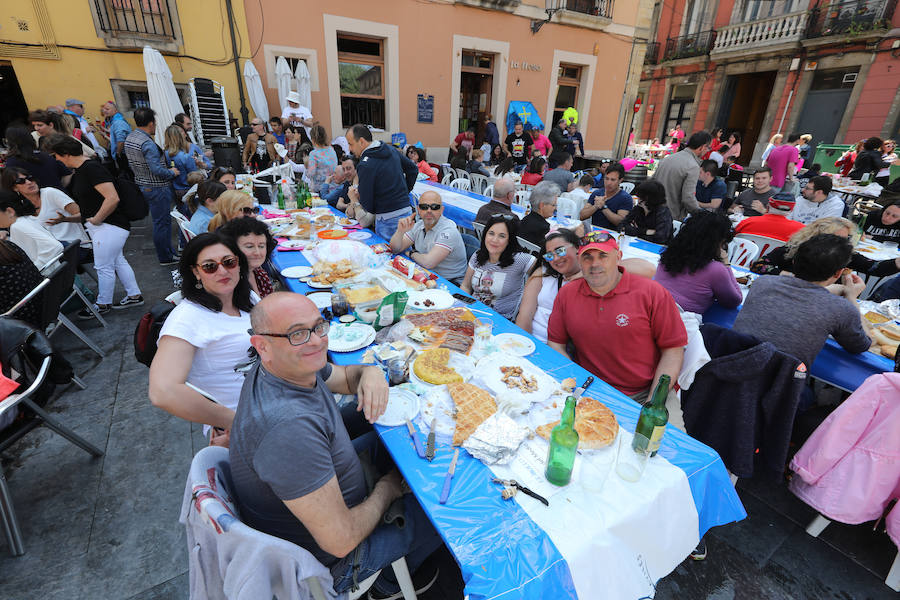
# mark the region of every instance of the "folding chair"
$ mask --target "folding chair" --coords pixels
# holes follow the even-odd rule
[[[470,183],[469,179],[458,178],[451,181],[450,186],[456,189],[467,191],[470,189]]]
[[[735,238],[729,243],[728,250],[728,258],[730,263],[737,266],[748,267],[751,263],[757,259],[760,253],[759,247],[753,242],[749,240],[740,238]]]
[[[43,321],[45,331],[52,324],[58,325],[49,333],[48,337],[52,337],[59,329],[59,325],[64,326],[101,357],[105,356],[104,352],[79,328],[67,317],[60,310],[65,300],[72,296],[70,291],[74,286],[74,279],[77,268],[77,246],[72,245],[63,252],[63,260],[45,275],[50,281],[44,294],[43,311]],[[102,322],[101,316],[97,312],[92,303],[88,303],[88,309]],[[83,295],[79,295],[85,300]]]
[[[16,369],[20,374],[23,391],[11,395],[0,401],[0,418],[6,412],[14,409],[17,405],[22,404],[41,420],[36,425],[24,428],[5,441],[7,445],[19,439],[41,422],[54,431],[93,456],[102,456],[103,452],[63,425],[30,398],[43,384],[47,378],[53,358],[53,351],[48,338],[43,333],[24,322],[13,319],[3,319],[3,336],[0,340],[3,358],[10,358],[6,355],[12,352]],[[25,553],[23,541],[6,479],[0,468],[0,518],[8,544],[14,556],[20,556]]]

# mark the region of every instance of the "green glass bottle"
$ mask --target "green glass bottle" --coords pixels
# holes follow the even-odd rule
[[[670,385],[670,375],[662,374],[650,401],[643,405],[636,427],[635,433],[644,436],[650,443],[643,447],[645,442],[636,436],[633,441],[633,448],[637,451],[651,450],[651,456],[655,456],[660,446],[668,420],[669,416],[666,406],[666,401]]]
[[[545,475],[548,481],[557,486],[564,486],[570,482],[579,439],[579,435],[574,428],[576,398],[568,395],[560,422],[552,431],[550,437],[550,444]]]
[[[283,189],[281,185],[276,185],[276,198],[277,206],[279,210],[285,210],[285,201]]]

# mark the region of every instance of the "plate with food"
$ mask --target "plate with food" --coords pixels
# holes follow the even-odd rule
[[[387,406],[384,413],[375,423],[384,426],[395,426],[404,425],[407,420],[412,420],[419,414],[420,408],[420,403],[419,398],[416,394],[409,390],[398,387],[394,387],[389,390],[389,397]]]
[[[456,382],[462,382],[467,380],[471,377],[475,367],[475,361],[466,355],[444,348],[429,348],[420,352],[414,361],[409,373],[411,382],[427,386],[436,386]]]
[[[451,294],[445,290],[439,289],[426,289],[419,291],[412,291],[408,293],[407,309],[416,310],[442,310],[451,308],[455,300]]]
[[[513,333],[502,333],[494,336],[493,340],[496,346],[505,352],[517,356],[526,356],[534,352],[537,349],[532,339],[522,335]]]
[[[347,217],[341,217],[337,219],[337,223],[343,226],[353,226],[358,225],[359,222],[355,219]]]
[[[314,221],[317,227],[318,228],[322,229],[330,227],[334,225],[337,219],[334,214],[325,214],[315,217]]]
[[[352,307],[355,308],[361,305],[371,305],[381,301],[389,292],[383,287],[375,283],[369,283],[367,284],[354,284],[340,289],[340,293],[342,293]]]
[[[281,275],[286,278],[296,278],[307,277],[313,273],[313,267],[301,265],[287,267],[281,270]]]
[[[898,345],[900,345],[900,326],[893,322],[888,321],[876,325],[872,327],[872,334],[878,350],[881,355],[891,359],[895,358],[898,351]],[[873,346],[872,350],[877,349]]]
[[[322,231],[319,231],[317,235],[320,239],[329,240],[333,240],[340,239],[348,237],[348,231],[341,229],[326,229]]]
[[[513,405],[527,407],[526,403],[542,402],[550,397],[559,387],[557,382],[525,358],[507,353],[493,353],[481,358],[476,367],[476,373],[485,384],[491,392],[506,399]]]
[[[332,324],[328,338],[329,338],[328,349],[333,352],[352,352],[364,348],[369,345],[374,341],[376,333],[373,327],[368,324],[357,322],[346,324]]]
[[[331,292],[311,292],[305,296],[312,301],[320,310],[331,307]]]
[[[347,259],[342,259],[335,262],[323,261],[317,262],[312,268],[313,277],[308,283],[312,288],[324,289],[332,287],[336,283],[348,281],[359,275],[363,270],[351,261]]]
[[[594,398],[582,397],[577,403],[574,426],[579,435],[579,449],[592,450],[600,450],[610,446],[618,434],[619,426],[615,416],[608,407]],[[537,434],[544,439],[549,441],[550,434],[553,428],[559,424],[564,402],[559,401],[554,408],[553,404],[546,405],[545,410],[533,412],[532,423]]]

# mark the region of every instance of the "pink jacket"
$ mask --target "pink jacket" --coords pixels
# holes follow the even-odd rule
[[[871,376],[839,407],[822,423],[793,458],[790,467],[798,475],[793,478],[789,487],[798,497],[830,519],[849,524],[856,524],[879,518],[890,500],[900,497],[900,373],[886,373]],[[900,514],[888,517],[888,532],[896,542],[900,538]]]

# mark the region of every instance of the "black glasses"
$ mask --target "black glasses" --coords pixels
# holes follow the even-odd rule
[[[255,207],[242,207],[241,210],[245,215],[258,214],[259,214],[260,210],[258,206],[253,206]]]
[[[420,203],[417,207],[421,210],[429,210],[436,211],[441,210],[443,204],[432,204]]]
[[[549,251],[541,255],[547,262],[551,262],[555,258],[562,258],[567,254],[569,245],[565,246],[562,246],[552,251]]]
[[[580,241],[581,247],[590,243],[601,243],[606,242],[614,238],[612,235],[604,231],[592,231],[581,237]]]
[[[330,329],[330,322],[324,320],[319,322],[312,328],[299,329],[286,334],[278,333],[257,333],[257,335],[282,338],[286,338],[292,346],[299,346],[308,342],[313,331],[321,338],[327,337]],[[250,330],[252,336],[254,331]]]
[[[35,181],[35,177],[31,175],[25,175],[20,178],[15,179],[15,184],[17,185],[21,185],[29,181]]]
[[[221,261],[208,260],[196,265],[199,269],[208,274],[212,274],[218,271],[219,265],[223,266],[227,271],[236,268],[239,264],[239,259],[235,256],[231,255],[223,257]]]

